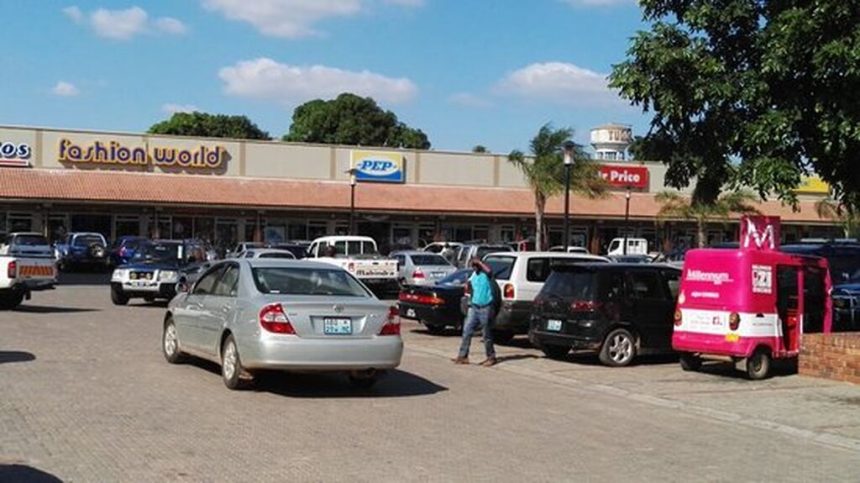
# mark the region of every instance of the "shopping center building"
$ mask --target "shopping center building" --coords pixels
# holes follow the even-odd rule
[[[123,235],[142,235],[165,238],[200,238],[224,247],[243,240],[282,241],[348,232],[351,207],[351,176],[355,175],[354,206],[356,232],[374,237],[384,249],[397,245],[417,245],[436,240],[463,241],[469,240],[514,241],[529,237],[534,231],[534,199],[521,172],[501,154],[424,151],[205,138],[0,126],[0,235],[16,231],[41,231],[53,239],[71,231],[99,231],[111,240]],[[617,235],[640,236],[648,239],[652,249],[692,243],[696,230],[692,221],[675,220],[658,224],[656,194],[664,189],[665,165],[628,161],[611,153],[605,142],[598,147],[602,174],[613,188],[607,197],[590,199],[575,195],[571,196],[571,241],[596,251]],[[783,217],[783,238],[839,236],[839,231],[832,221],[818,218],[814,204],[828,193],[820,182],[811,182],[800,188],[798,212],[773,200],[757,206],[762,213]],[[547,213],[551,243],[560,243],[562,237],[563,197],[549,199]],[[715,223],[708,227],[709,241],[734,239],[737,223]],[[614,138],[612,125],[593,130],[593,139]],[[625,223],[627,189],[630,189],[629,216]]]

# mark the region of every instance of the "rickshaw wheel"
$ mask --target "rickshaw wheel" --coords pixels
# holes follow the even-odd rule
[[[700,369],[702,362],[701,358],[692,353],[682,353],[680,356],[680,365],[683,371],[696,371]]]
[[[748,377],[752,380],[761,380],[767,378],[770,374],[771,358],[769,353],[764,349],[757,349],[747,360],[746,364]]]

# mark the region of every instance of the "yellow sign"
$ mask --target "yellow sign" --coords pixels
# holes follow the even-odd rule
[[[351,165],[355,171],[356,180],[361,181],[389,182],[390,183],[401,183],[405,181],[403,165],[403,155],[397,152],[353,150],[351,153]]]
[[[97,140],[90,145],[78,145],[67,139],[61,139],[59,143],[59,161],[63,163],[86,164],[113,164],[133,166],[139,166],[152,165],[165,168],[200,169],[209,169],[213,170],[221,168],[227,154],[226,149],[222,146],[211,147],[202,145],[195,149],[182,149],[171,147],[155,147],[150,151],[143,147],[128,147],[117,141],[102,142]]]
[[[801,194],[828,194],[830,190],[829,184],[823,181],[819,176],[803,177],[800,185],[794,191]]]

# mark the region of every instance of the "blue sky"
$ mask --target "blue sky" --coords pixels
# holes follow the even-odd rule
[[[56,1],[4,0],[0,9],[5,28],[0,29],[0,60],[5,69],[0,79],[0,123],[103,130],[143,131],[175,110],[195,109],[211,113],[245,114],[276,138],[288,130],[293,107],[313,98],[330,98],[344,89],[371,96],[410,125],[424,130],[437,150],[467,150],[480,143],[499,153],[528,148],[529,139],[545,121],[575,128],[577,141],[586,142],[590,127],[610,121],[632,124],[636,133],[643,134],[649,119],[607,89],[604,77],[625,55],[631,35],[643,27],[635,0],[238,0]]]

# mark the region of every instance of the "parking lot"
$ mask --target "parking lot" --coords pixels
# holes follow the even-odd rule
[[[0,313],[0,482],[50,475],[64,481],[491,481],[632,480],[859,481],[860,473],[860,387],[800,377],[788,372],[763,382],[751,382],[724,365],[706,366],[701,373],[683,373],[672,358],[652,358],[627,369],[601,367],[592,355],[572,355],[565,361],[548,360],[521,339],[499,349],[500,364],[492,368],[451,364],[459,340],[456,333],[433,337],[413,322],[404,322],[405,353],[402,366],[370,390],[356,390],[341,376],[291,375],[265,379],[249,391],[233,392],[224,388],[216,365],[197,361],[177,367],[166,363],[159,348],[164,305],[133,302],[127,307],[113,307],[100,276],[71,276],[55,291],[38,293],[16,311]],[[482,360],[480,343],[473,341],[473,363]]]

